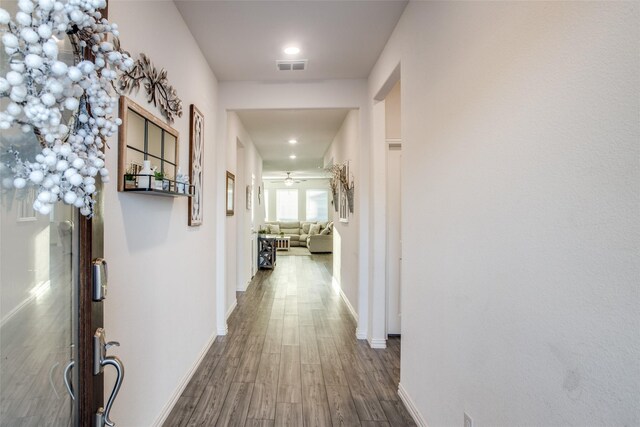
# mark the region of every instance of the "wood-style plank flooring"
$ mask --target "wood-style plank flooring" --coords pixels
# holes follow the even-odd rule
[[[400,342],[398,338],[390,339],[386,350],[372,350],[365,341],[356,340],[355,323],[342,299],[331,288],[331,255],[308,256],[279,256],[275,270],[259,271],[246,292],[238,294],[238,305],[229,319],[229,332],[227,336],[217,338],[167,419],[164,426],[415,426],[397,394],[400,370]]]

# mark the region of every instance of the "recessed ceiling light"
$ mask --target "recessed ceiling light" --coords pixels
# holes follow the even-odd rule
[[[295,156],[297,155],[293,154],[289,156],[290,159],[294,159],[297,157]]]
[[[296,144],[298,141],[295,139],[290,139],[288,142],[291,144]]]
[[[300,53],[300,48],[294,46],[291,46],[284,48],[284,53],[290,55],[294,55]]]

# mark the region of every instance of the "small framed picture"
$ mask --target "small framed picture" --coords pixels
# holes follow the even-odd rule
[[[252,205],[253,190],[251,185],[247,185],[246,188],[246,209],[251,211]]]
[[[226,216],[234,216],[235,184],[235,175],[228,171],[227,170],[226,177]]]

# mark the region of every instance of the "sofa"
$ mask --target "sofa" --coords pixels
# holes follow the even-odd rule
[[[327,235],[311,235],[307,237],[306,243],[308,250],[312,253],[332,253],[333,247],[333,234]]]
[[[267,221],[264,226],[269,234],[279,234],[271,229],[271,225],[277,225],[280,231],[286,236],[290,237],[290,247],[307,247],[311,253],[331,253],[333,249],[333,223],[327,222],[319,222],[297,221],[288,222],[282,221]],[[320,231],[316,234],[311,234],[311,226],[315,224],[320,224]],[[324,231],[325,234],[318,234],[328,228],[328,233]]]

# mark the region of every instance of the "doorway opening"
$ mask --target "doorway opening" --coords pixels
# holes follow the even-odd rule
[[[386,156],[386,273],[386,328],[388,337],[401,335],[401,302],[402,282],[401,277],[402,243],[401,233],[402,229],[402,166],[401,109],[401,86],[399,80],[385,99],[385,140],[387,149]]]

